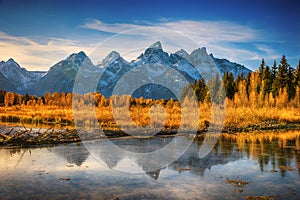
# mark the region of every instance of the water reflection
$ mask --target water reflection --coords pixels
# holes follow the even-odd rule
[[[49,151],[52,152],[60,157],[64,158],[68,163],[69,164],[76,164],[77,166],[81,166],[86,160],[89,156],[90,154],[83,145],[84,144],[78,143],[74,144],[64,145],[57,146],[56,148],[48,148]]]
[[[279,171],[283,177],[287,171],[297,169],[300,176],[300,131],[288,131],[286,132],[271,132],[228,134],[222,134],[211,152],[204,158],[199,158],[199,150],[202,144],[204,137],[198,138],[180,158],[168,166],[168,168],[179,172],[187,170],[196,175],[203,176],[206,169],[211,169],[212,166],[217,165],[224,164],[245,158],[257,161],[261,171],[270,170],[274,172]],[[26,149],[18,148],[0,149],[0,166],[10,165],[6,167],[17,166],[29,157],[32,151],[39,152],[40,155],[45,152],[44,159],[50,153],[54,153],[54,157],[58,157],[62,158],[69,164],[73,164],[80,166],[89,158],[90,154],[81,143],[60,145],[38,149]],[[147,170],[152,161],[145,161],[142,157],[126,158],[121,151],[116,154],[111,154],[105,147],[106,143],[95,143],[96,147],[103,146],[104,150],[100,152],[101,161],[110,169],[117,168],[121,163],[124,168],[124,164],[130,166],[138,166],[141,171],[147,172],[146,174],[155,179],[159,178],[160,170],[150,171]],[[130,149],[129,146],[133,147],[140,152],[146,152],[153,148],[155,149],[173,138],[157,138],[153,140],[145,139],[145,142],[141,139],[118,139],[113,142],[123,149]]]
[[[194,142],[186,152],[177,160],[169,166],[171,168],[179,172],[183,170],[188,170],[194,174],[201,176],[203,176],[204,173],[206,169],[211,169],[212,166],[221,164],[225,164],[229,162],[237,160],[242,159],[243,155],[243,153],[238,151],[234,146],[234,144],[232,144],[228,141],[226,141],[230,143],[223,142],[221,141],[216,144],[213,150],[207,156],[203,158],[199,158],[199,150],[203,141],[203,139],[201,139],[196,142]]]
[[[223,199],[223,194],[227,193],[229,199],[244,198],[248,195],[281,195],[281,199],[297,199],[298,191],[300,184],[300,131],[295,131],[281,132],[242,133],[233,135],[222,134],[211,152],[204,158],[199,158],[199,150],[203,142],[203,138],[194,141],[188,150],[178,159],[165,168],[149,171],[148,165],[151,165],[151,159],[147,162],[140,157],[128,157],[124,154],[120,153],[114,156],[105,147],[100,156],[103,166],[79,143],[32,148],[0,148],[0,199],[35,197],[40,199],[44,195],[50,198],[76,198],[80,197],[88,199],[94,198],[111,199],[118,197],[122,199],[138,199],[147,197],[152,198],[180,199],[185,198],[197,199],[200,195],[202,199]],[[156,142],[158,147],[173,138],[156,138],[152,140],[130,139],[117,139],[113,142],[121,148],[126,149],[137,144],[134,148],[137,151],[148,152]],[[226,179],[240,179],[251,183],[241,189],[235,190],[230,184],[226,184]],[[116,171],[111,168],[131,168],[144,173],[134,175]],[[94,142],[94,145],[100,145],[104,147],[105,143]]]
[[[228,134],[222,134],[211,152],[205,158],[199,158],[199,150],[202,144],[204,137],[198,138],[183,155],[169,166],[170,169],[180,172],[184,169],[202,177],[206,169],[211,169],[212,166],[217,165],[224,164],[245,158],[257,161],[259,164],[261,172],[267,170],[274,172],[279,171],[283,177],[287,171],[294,170],[293,167],[298,169],[299,175],[300,175],[299,163],[300,161],[300,132],[296,131],[289,131],[285,132],[262,132],[250,133]],[[149,172],[149,165],[151,165],[151,161],[146,161],[141,157],[138,156],[130,159],[126,158],[121,150],[117,153],[113,154],[104,150],[104,143],[103,146],[100,157],[102,161],[104,161],[109,168],[120,168],[117,164],[126,159],[127,165],[138,165],[140,169],[146,172],[157,179],[159,175],[159,171]],[[144,146],[140,145],[141,141],[132,138],[131,142],[120,140],[115,141],[114,144],[123,149],[129,149],[128,144],[133,145],[137,144],[134,148],[141,152],[146,152],[150,147],[156,149],[153,147],[162,145],[161,138],[155,139],[155,140],[143,142]],[[163,138],[166,143],[173,138]],[[209,137],[216,137],[212,135]],[[296,164],[295,167],[291,165]]]
[[[282,176],[284,176],[286,171],[291,170],[292,164],[296,164],[296,168],[297,168],[300,176],[299,164],[300,160],[300,132],[291,130],[292,131],[280,132],[258,132],[254,134],[245,133],[241,133],[236,135],[227,135],[225,134],[220,137],[220,141],[218,145],[223,142],[227,145],[229,140],[233,140],[233,144],[228,146],[233,149],[231,152],[234,152],[234,149],[247,155],[247,158],[258,161],[261,171],[265,171],[268,166],[271,166],[273,171],[278,170],[280,171]],[[225,144],[220,146],[226,146]]]

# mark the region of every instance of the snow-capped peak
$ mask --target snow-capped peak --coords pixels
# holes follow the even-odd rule
[[[177,55],[187,60],[188,60],[189,56],[189,55],[185,50],[181,49],[175,53]]]
[[[41,78],[42,74],[43,73],[34,72],[30,72],[25,69],[26,68],[21,68],[19,64],[11,58],[5,62],[0,62],[0,70],[1,74],[9,80],[10,80],[11,84],[15,86],[16,90],[21,93],[25,93],[29,87],[33,85]]]
[[[205,47],[201,47],[203,48],[199,48],[193,51],[190,56],[192,57],[190,58],[195,57],[203,57],[203,56],[207,57],[208,55]]]
[[[13,61],[15,60],[11,58],[9,59],[8,59],[6,63],[4,61],[2,64],[2,69],[3,71],[6,67],[6,70],[9,70],[9,68],[18,70],[22,70],[18,63],[15,61]]]
[[[149,46],[151,47],[148,48],[157,49],[162,49],[162,45],[161,45],[160,41],[158,41],[156,42]]]
[[[176,86],[181,87],[184,83],[177,74],[174,78],[174,73],[168,73],[162,65],[172,68],[179,71],[183,75],[192,83],[202,77],[209,81],[217,72],[221,75],[226,71],[230,71],[237,75],[243,72],[245,75],[249,70],[243,66],[229,61],[225,59],[220,59],[214,58],[212,54],[208,55],[205,48],[199,48],[188,54],[185,50],[181,49],[174,54],[169,54],[163,51],[161,43],[157,41],[148,48],[135,60],[128,62],[122,58],[118,52],[113,51],[108,54],[96,68],[84,52],[74,53],[70,55],[65,59],[60,61],[49,69],[47,75],[39,72],[30,72],[25,69],[20,67],[12,58],[5,62],[0,62],[0,74],[10,81],[13,86],[13,91],[17,91],[23,94],[27,92],[33,94],[43,95],[47,91],[53,92],[57,91],[62,92],[68,92],[72,91],[72,82],[76,73],[80,67],[84,67],[85,78],[89,81],[89,77],[99,70],[104,70],[103,76],[97,88],[100,92],[108,97],[112,94],[113,89],[115,85],[125,73],[132,69],[135,72],[134,68],[146,64],[149,74],[144,77],[154,77],[158,74],[171,84],[179,84]],[[152,85],[145,88],[147,90],[138,92],[137,96],[141,95],[150,98],[172,98],[165,95],[166,91],[158,87]],[[155,92],[157,88],[160,91],[158,96]],[[152,64],[160,64],[161,67],[159,68]],[[128,87],[124,81],[124,87]],[[39,84],[38,90],[35,85]]]
[[[87,58],[86,54],[82,51],[81,51],[77,53],[74,53],[69,56],[64,60],[62,61],[65,62],[70,62],[75,64],[77,69]]]
[[[115,51],[113,51],[109,53],[103,60],[101,64],[104,65],[108,65],[112,63],[117,60],[117,59],[121,57],[119,53]]]
[[[169,53],[164,52],[162,49],[161,43],[158,40],[157,42],[153,44],[148,48],[145,51],[142,55],[138,57],[137,61],[141,62],[145,64],[146,63],[158,63],[166,65],[169,65],[170,63],[170,58],[168,54]]]
[[[87,57],[85,53],[82,51],[78,52],[80,53],[74,53],[67,57],[66,60],[73,60],[71,61],[79,60],[83,60]]]

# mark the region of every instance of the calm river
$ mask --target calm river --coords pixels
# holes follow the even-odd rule
[[[177,160],[165,167],[152,171],[147,171],[147,164],[134,158],[128,158],[122,154],[112,156],[109,151],[102,153],[100,161],[96,159],[81,143],[64,144],[49,146],[29,148],[11,147],[0,147],[0,199],[121,199],[245,199],[255,196],[266,196],[273,199],[300,199],[300,131],[288,131],[284,132],[272,132],[242,133],[235,135],[229,135],[225,134],[220,136],[217,143],[207,156],[199,159],[199,149],[202,144],[203,140],[194,141],[186,152]],[[112,141],[121,148],[136,147],[140,151],[149,146],[162,146],[173,138],[159,138],[145,139],[123,138]],[[114,169],[135,169],[140,173],[129,173]],[[105,143],[91,141],[96,146],[105,147]]]

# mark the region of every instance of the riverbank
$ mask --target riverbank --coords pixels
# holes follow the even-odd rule
[[[34,145],[53,144],[62,143],[79,142],[80,140],[76,130],[75,129],[71,130],[66,129],[64,130],[56,130],[51,128],[47,129],[42,129],[32,128],[28,129],[25,127],[19,128],[21,127],[1,127],[0,132],[0,147],[1,145],[10,146],[30,146]]]
[[[80,133],[80,136],[76,129],[61,129],[47,128],[49,129],[41,128],[26,128],[25,126],[21,127],[16,126],[10,127],[0,126],[0,146],[21,146],[25,147],[29,146],[38,145],[52,144],[67,143],[80,142],[82,139],[87,140],[91,140],[109,138],[118,138],[132,136],[130,137],[143,138],[150,138],[151,136],[146,133],[135,135],[129,135],[122,131],[118,130],[104,130],[100,133],[96,133],[89,130]],[[157,136],[172,136],[176,134],[176,130],[171,130],[167,131],[161,131],[155,135]]]
[[[79,136],[76,129],[63,129],[47,128],[49,129],[41,128],[27,128],[24,126],[20,127],[16,126],[9,127],[5,126],[0,126],[0,146],[29,146],[51,144],[67,143],[80,142],[82,138],[90,140],[105,138],[115,138],[126,137],[130,136],[138,138],[149,138],[157,136],[173,136],[178,134],[178,130],[174,129],[164,130],[159,131],[155,136],[149,135],[146,132],[134,135],[135,134],[130,135],[120,130],[107,128],[100,133],[95,133],[87,130]],[[250,133],[260,131],[260,132],[275,131],[300,130],[300,123],[294,122],[282,122],[271,121],[267,122],[263,122],[259,124],[250,125],[246,127],[224,127],[220,133],[227,134],[232,134],[237,135],[237,133]],[[207,127],[197,131],[196,138],[200,138],[208,131]],[[184,130],[179,133],[184,134],[188,133],[195,134],[188,130]]]

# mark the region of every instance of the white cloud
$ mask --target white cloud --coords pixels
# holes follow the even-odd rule
[[[257,31],[246,26],[236,24],[228,22],[222,22],[224,21],[219,22],[205,21],[193,21],[183,20],[185,21],[168,22],[160,25],[167,27],[171,29],[180,31],[190,36],[195,38],[200,39],[206,42],[243,42],[257,40],[258,36]]]
[[[114,33],[118,33],[133,29],[141,28],[145,27],[145,26],[130,24],[122,23],[110,24],[104,23],[98,20],[94,19],[89,19],[85,24],[80,27],[84,28],[91,29],[100,31]]]
[[[9,35],[0,31],[0,60],[6,60],[12,57],[24,67],[30,70],[48,70],[50,66],[74,52],[85,51],[91,57],[92,61],[96,63],[102,60],[110,51],[115,50],[119,52],[125,59],[130,60],[134,59],[146,49],[151,44],[157,41],[161,41],[164,49],[169,53],[174,52],[182,48],[190,52],[195,49],[201,47],[206,47],[209,53],[213,53],[215,57],[224,58],[246,65],[250,61],[265,59],[273,59],[277,56],[276,52],[269,47],[263,45],[264,39],[259,31],[246,25],[223,21],[202,21],[184,20],[170,21],[164,18],[155,23],[146,21],[136,21],[136,24],[122,23],[108,24],[95,19],[88,19],[80,28],[99,31],[99,37],[95,38],[87,34],[84,38],[85,41],[78,40],[78,41],[66,38],[47,38],[46,43],[39,42],[29,38]],[[256,49],[251,49],[247,47],[248,43],[253,47],[253,43]],[[112,33],[112,38],[103,33]]]
[[[165,28],[171,29],[171,30],[183,32],[185,34],[199,38],[205,39],[207,41],[226,41],[235,42],[244,41],[242,42],[257,40],[258,38],[257,31],[248,27],[249,26],[240,25],[229,22],[223,21],[194,21],[188,20],[172,21],[170,22],[165,19],[158,23],[143,23],[147,25],[130,24],[120,23],[110,24],[102,22],[96,19],[89,19],[85,24],[80,27],[90,29],[106,32],[115,33],[119,33],[133,29],[140,29],[152,27]]]
[[[134,44],[134,46],[146,47],[150,44],[158,40],[162,42],[165,49],[169,50],[169,52],[173,52],[181,48],[191,51],[200,47],[205,46],[209,52],[213,53],[217,57],[225,58],[237,62],[246,63],[250,60],[259,60],[263,57],[275,57],[274,53],[264,51],[264,55],[259,55],[256,51],[250,50],[250,48],[241,47],[239,44],[255,43],[264,41],[259,30],[254,29],[248,26],[225,21],[196,21],[188,20],[168,21],[168,19],[161,20],[157,23],[148,23],[144,22],[143,25],[133,24],[124,24],[120,23],[112,24],[105,23],[95,19],[89,19],[81,28],[97,30],[103,32],[115,33],[118,38],[118,43],[114,44],[110,44],[111,49],[119,49],[120,52],[128,52],[133,45],[125,45],[128,43]],[[126,58],[130,60],[134,58],[133,54],[129,57]],[[185,41],[180,40],[179,38],[184,38]]]
[[[258,41],[259,37],[258,31],[251,28],[247,26],[235,24],[230,22],[222,21],[217,22],[213,21],[196,21],[186,20],[174,21],[170,22],[166,20],[161,20],[161,22],[155,24],[153,23],[143,23],[147,25],[127,24],[123,23],[107,24],[95,19],[89,19],[85,24],[81,26],[83,28],[96,30],[104,32],[114,33],[118,34],[121,33],[132,34],[130,30],[135,29],[163,28],[164,28],[179,32],[200,41],[204,43],[213,42],[243,42]],[[139,34],[144,35],[149,33],[143,32]]]
[[[266,57],[269,59],[276,59],[280,58],[281,55],[277,53],[276,53],[274,49],[264,44],[255,44],[255,47],[260,51],[265,52],[263,53],[268,56]]]
[[[69,55],[71,53],[78,52],[82,50],[88,52],[92,50],[91,46],[87,45],[81,45],[76,41],[66,39],[58,38],[49,38],[47,43],[40,43],[25,37],[18,37],[9,35],[3,32],[0,32],[0,60],[7,60],[12,57],[15,60],[23,67],[29,70],[48,70],[50,66]]]

